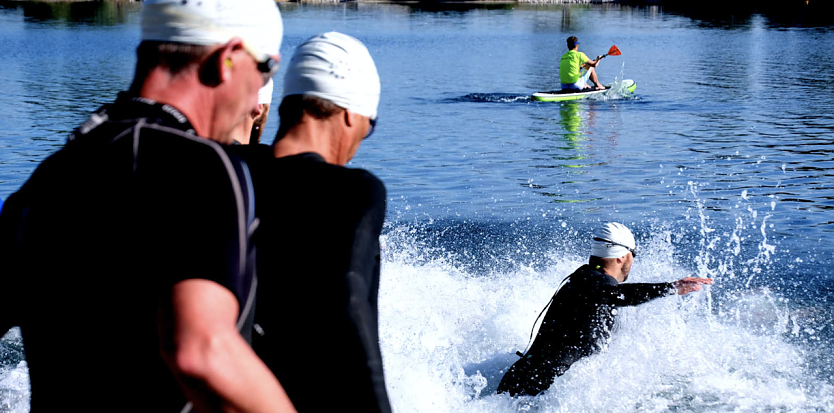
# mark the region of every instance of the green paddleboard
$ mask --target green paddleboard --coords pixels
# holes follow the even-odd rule
[[[532,95],[532,99],[534,100],[546,102],[567,101],[581,99],[591,96],[608,92],[610,89],[604,90],[593,90],[577,92],[568,91],[539,92]],[[636,88],[636,83],[630,79],[622,80],[622,85],[627,89],[629,93],[633,93]],[[608,89],[612,85],[606,85]]]

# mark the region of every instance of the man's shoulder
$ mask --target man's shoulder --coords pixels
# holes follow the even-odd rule
[[[351,168],[326,163],[320,156],[313,154],[304,154],[275,159],[266,155],[262,149],[255,149],[261,154],[254,157],[249,149],[249,156],[244,155],[244,159],[249,165],[254,182],[256,202],[259,216],[280,216],[288,214],[298,217],[311,217],[319,224],[324,225],[329,222],[352,222],[370,214],[374,216],[384,214],[386,193],[385,184],[370,172],[363,169]]]
[[[245,149],[241,151],[237,148],[233,148],[243,154],[243,158],[253,170],[257,170],[260,175],[256,180],[269,180],[268,186],[276,185],[292,187],[297,190],[312,191],[349,192],[354,193],[358,191],[385,192],[385,187],[381,180],[367,170],[356,168],[351,168],[327,163],[320,155],[313,153],[306,153],[280,158],[272,157],[271,147],[263,147]]]
[[[370,172],[359,168],[349,168],[311,159],[298,158],[294,159],[282,158],[277,160],[280,170],[284,171],[286,175],[293,175],[297,174],[303,177],[297,182],[305,185],[301,187],[296,186],[297,190],[302,192],[315,191],[329,198],[340,198],[357,206],[374,204],[385,201],[386,191],[383,182]]]
[[[595,288],[600,286],[613,285],[617,285],[617,280],[599,269],[586,264],[576,270],[574,274],[570,277],[577,282],[575,285],[579,285],[591,288]]]
[[[144,118],[116,119],[98,116],[101,111],[90,117],[97,122],[87,121],[73,133],[65,145],[49,156],[38,166],[19,192],[25,193],[25,203],[37,202],[51,211],[61,211],[52,201],[77,197],[80,204],[103,202],[112,204],[129,199],[167,199],[168,203],[180,202],[174,210],[189,210],[180,208],[200,202],[204,199],[232,198],[238,196],[244,183],[238,170],[239,162],[227,155],[219,144],[186,131],[163,124],[145,122]]]
[[[95,112],[83,123],[71,133],[64,148],[70,157],[87,156],[95,156],[105,152],[130,150],[135,159],[141,153],[155,152],[179,156],[179,150],[188,151],[190,157],[179,159],[184,163],[198,162],[205,159],[225,159],[226,157],[221,145],[206,138],[198,136],[184,115],[166,105],[150,106],[140,106],[135,102],[125,103],[125,99],[121,97],[116,102],[104,106]],[[201,152],[208,157],[203,158]],[[127,160],[123,155],[120,159]],[[166,113],[165,108],[171,109]]]

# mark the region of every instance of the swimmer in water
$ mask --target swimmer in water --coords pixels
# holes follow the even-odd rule
[[[530,349],[506,372],[496,392],[514,395],[536,395],[550,387],[556,377],[564,374],[571,365],[581,358],[591,355],[610,337],[610,333],[615,321],[618,307],[639,305],[657,298],[676,294],[681,295],[701,290],[703,284],[712,284],[713,279],[689,277],[670,283],[636,283],[622,284],[627,280],[636,252],[636,243],[630,230],[620,223],[606,223],[594,233],[591,256],[588,264],[581,267],[568,277],[552,299],[537,335]]]

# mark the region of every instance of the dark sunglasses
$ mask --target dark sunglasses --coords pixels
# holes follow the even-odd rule
[[[363,139],[363,140],[366,139],[372,135],[375,129],[378,117],[377,119],[373,119],[369,118],[370,127],[366,135]]]
[[[257,61],[257,66],[258,70],[262,73],[264,86],[266,85],[272,77],[279,67],[279,63],[274,59],[267,57],[266,61]]]
[[[596,237],[592,239],[595,241],[604,242],[619,246],[626,248],[629,252],[631,252],[634,259],[636,259],[636,248],[631,248],[625,245],[608,240],[602,238]]]
[[[279,62],[268,55],[256,53],[244,40],[243,46],[244,50],[254,59],[257,64],[257,69],[262,73],[263,79],[263,85],[265,86],[277,71],[279,67]]]

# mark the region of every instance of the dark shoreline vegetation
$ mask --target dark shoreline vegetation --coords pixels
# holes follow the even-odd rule
[[[742,28],[748,26],[755,15],[767,18],[767,25],[774,28],[795,27],[828,27],[834,25],[834,2],[815,0],[744,0],[720,2],[716,0],[688,1],[646,0],[585,1],[581,0],[520,0],[516,1],[464,0],[445,1],[441,0],[382,0],[301,0],[284,3],[331,4],[346,3],[355,7],[360,3],[389,4],[398,4],[410,7],[414,11],[440,11],[463,12],[474,10],[494,10],[528,8],[533,9],[567,7],[589,7],[614,8],[631,7],[637,10],[647,10],[686,17],[705,27]],[[22,9],[25,18],[38,21],[47,20],[105,25],[124,24],[126,16],[122,11],[141,8],[141,0],[82,0],[60,1],[50,0],[40,1],[0,0],[0,8],[11,9]]]
[[[30,21],[54,21],[58,22],[90,24],[105,26],[125,25],[128,15],[123,11],[133,9],[139,10],[142,2],[117,0],[99,1],[38,1],[0,0],[0,9],[22,9],[24,17]]]
[[[663,13],[679,15],[700,22],[704,25],[711,27],[720,27],[743,26],[749,24],[750,19],[755,15],[766,17],[772,27],[817,27],[834,25],[834,2],[817,0],[734,0],[726,1],[712,0],[690,1],[658,0],[620,0],[617,4],[639,7],[658,7]]]

